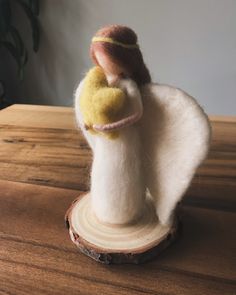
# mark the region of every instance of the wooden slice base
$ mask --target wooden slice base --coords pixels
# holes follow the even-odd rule
[[[114,225],[101,223],[94,214],[91,209],[91,202],[89,194],[85,194],[76,199],[68,210],[65,217],[67,226],[68,227],[71,239],[83,253],[100,262],[107,264],[113,263],[117,264],[124,263],[141,263],[149,260],[153,258],[170,244],[177,236],[177,224],[176,220],[171,226],[164,226],[160,225],[156,216],[152,203],[148,200],[145,208],[144,213],[140,219],[134,223],[123,225]]]

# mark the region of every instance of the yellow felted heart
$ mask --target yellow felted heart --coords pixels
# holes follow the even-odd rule
[[[112,123],[120,119],[125,107],[126,97],[125,93],[121,89],[113,87],[109,87],[106,77],[101,67],[98,66],[91,69],[86,75],[81,93],[80,102],[80,108],[83,116],[84,122],[88,128],[91,133],[98,133],[91,128],[95,124],[107,124]],[[102,133],[110,138],[116,138],[118,134],[117,130],[110,132],[104,132]]]

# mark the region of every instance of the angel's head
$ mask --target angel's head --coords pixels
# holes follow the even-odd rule
[[[91,56],[94,62],[98,65],[102,67],[104,71],[107,76],[115,79],[117,77],[128,77],[132,79],[139,85],[151,82],[151,78],[148,70],[143,60],[142,54],[137,43],[137,37],[134,31],[127,27],[118,25],[111,25],[102,28],[97,32],[92,40],[90,51]]]

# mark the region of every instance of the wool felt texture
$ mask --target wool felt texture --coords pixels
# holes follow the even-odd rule
[[[114,87],[108,87],[108,83],[105,75],[101,67],[96,66],[89,71],[85,76],[83,89],[81,94],[80,105],[81,110],[83,114],[85,124],[90,132],[97,132],[93,129],[93,125],[101,125],[111,123],[118,120],[122,112],[124,112],[126,97],[125,93],[121,89]],[[111,138],[117,138],[117,132],[108,132],[103,134]]]
[[[96,54],[99,52],[104,53],[114,62],[125,69],[125,73],[126,72],[130,73],[127,75],[139,85],[151,82],[150,74],[144,62],[141,51],[139,46],[130,49],[116,44],[115,43],[123,44],[127,44],[138,45],[138,39],[136,33],[131,29],[125,26],[115,25],[111,25],[102,28],[95,34],[94,38],[106,38],[112,39],[116,43],[104,42],[91,42],[90,53],[91,57],[95,64],[99,65]]]
[[[141,165],[141,147],[138,128],[135,124],[119,130],[119,137],[113,140],[98,134],[93,135],[84,128],[83,119],[83,113],[80,108],[81,93],[84,86],[82,81],[77,90],[75,96],[75,109],[77,121],[93,152],[93,161],[91,175],[91,190],[92,208],[95,214],[101,222],[113,224],[123,224],[128,223],[138,218],[142,213],[144,209],[145,195],[145,189],[143,173]],[[141,96],[137,86],[135,82],[131,80],[121,80],[118,86],[127,93],[127,97],[129,101],[129,105],[131,109],[131,113],[140,112],[142,107]]]
[[[142,214],[147,190],[152,199],[160,222],[164,225],[171,224],[174,210],[189,186],[196,170],[206,157],[209,149],[211,134],[211,129],[207,116],[194,98],[181,90],[170,86],[150,83],[138,88],[135,82],[130,79],[120,80],[120,87],[125,91],[134,108],[139,108],[142,104],[144,112],[139,122],[120,130],[120,136],[114,141],[96,134],[92,134],[84,129],[84,119],[80,107],[80,96],[83,82],[80,83],[75,95],[75,109],[77,121],[93,151],[94,156],[91,175],[91,184],[92,206],[95,214],[101,221],[114,224],[124,224],[132,221]]]
[[[170,86],[150,83],[142,87],[141,92],[144,106],[144,113],[140,123],[140,133],[143,150],[143,166],[146,186],[147,186],[155,204],[157,216],[162,224],[167,224],[172,222],[172,214],[177,204],[183,197],[198,167],[206,157],[209,149],[211,136],[211,127],[207,116],[195,99],[180,89]]]

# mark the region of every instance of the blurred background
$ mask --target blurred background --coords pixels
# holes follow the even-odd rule
[[[109,24],[121,24],[129,26],[137,33],[146,64],[150,70],[154,82],[170,84],[181,88],[196,98],[208,114],[236,115],[236,0],[91,0],[58,0],[20,1],[5,0],[11,4],[11,24],[19,33],[28,52],[28,56],[22,55],[21,67],[17,66],[16,57],[12,51],[3,42],[0,48],[0,79],[5,86],[5,96],[1,98],[2,107],[7,104],[18,103],[73,106],[73,93],[79,81],[92,65],[88,52],[91,38],[100,27]],[[34,30],[34,41],[40,45],[33,51],[32,35],[32,25]],[[12,33],[11,42],[17,43],[17,36]],[[37,28],[39,22],[39,33]],[[5,1],[0,0],[0,4]],[[28,11],[25,5],[29,7]]]

